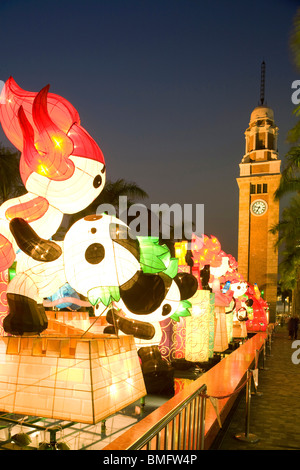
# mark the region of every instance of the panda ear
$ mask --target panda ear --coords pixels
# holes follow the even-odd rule
[[[29,224],[25,220],[21,218],[14,218],[10,223],[10,228],[11,232],[14,237],[19,248],[26,254],[32,258],[37,261],[51,262],[57,259],[61,256],[62,252],[61,247],[53,241],[45,240],[39,237]]]
[[[198,288],[198,282],[196,278],[192,274],[186,273],[182,272],[184,273],[178,273],[174,279],[179,289],[181,296],[181,300],[187,300],[193,296],[196,292]]]

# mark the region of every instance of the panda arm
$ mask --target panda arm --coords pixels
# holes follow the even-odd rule
[[[24,219],[18,218],[14,218],[10,223],[10,230],[14,237],[19,248],[26,254],[35,260],[40,261],[48,262],[53,261],[57,259],[61,256],[62,252],[61,247],[56,243],[52,241],[41,239],[37,234],[32,228]]]

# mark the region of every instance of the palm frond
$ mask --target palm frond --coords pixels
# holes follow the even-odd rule
[[[3,146],[0,142],[0,203],[2,203],[9,199],[26,193],[26,190],[22,182],[20,175],[19,167],[20,153],[17,151]]]
[[[298,8],[297,12],[294,18],[292,32],[290,38],[290,49],[292,53],[293,60],[297,68],[300,69],[300,8]]]

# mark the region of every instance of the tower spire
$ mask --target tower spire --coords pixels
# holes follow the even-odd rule
[[[265,95],[265,62],[263,61],[261,65],[261,75],[260,92],[260,102],[261,106],[264,105]]]

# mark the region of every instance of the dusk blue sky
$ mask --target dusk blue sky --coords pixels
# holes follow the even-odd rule
[[[4,81],[11,75],[22,88],[36,92],[49,83],[51,91],[68,99],[79,112],[82,124],[99,144],[106,158],[107,176],[111,181],[121,178],[138,183],[150,195],[147,204],[156,203],[205,204],[205,234],[217,236],[221,242],[223,250],[237,257],[238,203],[238,190],[236,179],[245,147],[244,132],[248,126],[251,111],[259,104],[261,61],[266,61],[266,102],[273,109],[280,134],[279,147],[281,160],[288,149],[285,141],[288,130],[297,122],[292,113],[295,107],[291,100],[292,82],[300,78],[292,63],[288,44],[292,22],[300,2],[290,0],[216,1],[184,0],[121,0],[97,1],[87,0],[35,1],[1,0],[1,60],[0,79]],[[0,142],[8,144],[1,129]]]

